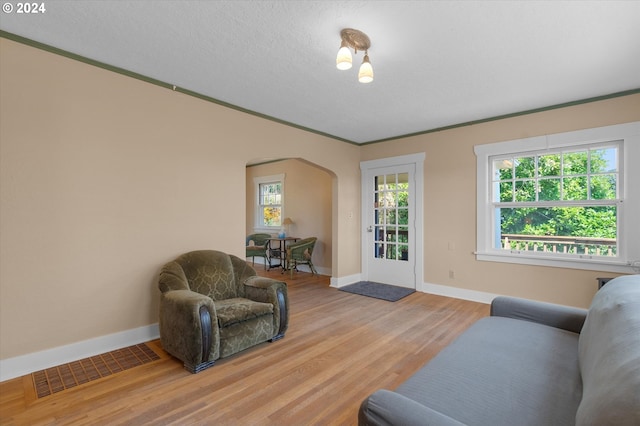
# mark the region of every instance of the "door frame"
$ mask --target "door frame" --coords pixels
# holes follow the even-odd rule
[[[414,199],[413,203],[415,210],[414,226],[415,232],[414,265],[415,289],[423,292],[424,282],[424,162],[426,154],[422,152],[418,153],[365,161],[360,162],[361,176],[361,279],[366,281],[369,277],[368,262],[368,236],[367,228],[369,224],[369,214],[367,202],[368,194],[371,190],[370,183],[365,180],[370,169],[386,167],[400,167],[406,165],[414,166]]]

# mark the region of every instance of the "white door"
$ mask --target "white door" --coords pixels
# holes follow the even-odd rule
[[[362,163],[362,214],[364,228],[362,240],[362,280],[376,282],[417,289],[421,282],[422,271],[417,268],[422,266],[422,238],[420,237],[422,218],[417,216],[422,212],[421,204],[422,196],[417,190],[423,186],[416,176],[417,166],[414,156],[395,157],[395,158]],[[417,170],[422,180],[422,160]],[[423,155],[417,157],[423,159]]]

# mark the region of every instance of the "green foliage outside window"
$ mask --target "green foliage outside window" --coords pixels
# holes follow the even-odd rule
[[[617,236],[617,215],[616,208],[618,172],[616,146],[596,149],[506,158],[493,160],[494,180],[494,198],[499,216],[501,235],[527,235],[611,239],[615,240]]]
[[[279,181],[272,183],[264,183],[259,185],[259,201],[262,209],[263,225],[277,227],[281,226],[282,198],[282,185]]]
[[[263,210],[264,225],[269,226],[281,226],[281,209],[278,207],[264,207]]]

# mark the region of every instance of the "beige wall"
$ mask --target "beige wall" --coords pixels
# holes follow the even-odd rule
[[[477,261],[472,253],[476,248],[476,157],[473,150],[474,145],[490,143],[635,121],[640,120],[640,94],[494,121],[382,143],[363,146],[361,159],[368,160],[425,151],[424,202],[424,235],[425,247],[424,282],[497,294],[511,295],[583,307],[587,307],[597,288],[596,277],[619,275],[600,272]],[[449,270],[454,270],[454,279],[449,278]],[[455,248],[449,251],[449,242]]]
[[[477,262],[471,253],[475,248],[475,159],[472,145],[640,120],[640,95],[630,96],[360,147],[275,123],[11,41],[0,38],[0,360],[156,323],[158,306],[157,273],[163,263],[190,249],[213,248],[243,256],[246,227],[246,163],[265,158],[304,158],[336,175],[332,181],[331,265],[333,278],[349,277],[360,273],[360,161],[425,151],[425,282],[467,289],[522,296],[585,307],[595,290],[595,272]],[[450,268],[457,272],[454,281],[447,278]],[[456,250],[442,250],[452,241]]]
[[[337,212],[359,209],[359,148],[354,146],[243,113],[5,39],[0,39],[0,133],[0,360],[156,323],[158,306],[157,273],[162,264],[185,251],[212,247],[244,257],[246,164],[255,159],[271,157],[306,158],[334,173],[332,271],[335,278],[359,272],[359,222]]]
[[[318,238],[313,253],[313,264],[321,271],[330,275],[331,268],[332,226],[332,174],[307,162],[296,159],[287,160],[247,167],[247,197],[246,201],[247,209],[246,234],[256,232],[255,225],[256,215],[255,206],[257,198],[254,182],[254,178],[281,174],[285,175],[284,211],[286,217],[290,217],[295,223],[289,227],[289,236],[304,238],[314,236]]]

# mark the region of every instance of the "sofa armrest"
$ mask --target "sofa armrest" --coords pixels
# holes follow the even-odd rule
[[[586,318],[587,310],[573,307],[512,297],[499,296],[494,299],[491,304],[491,316],[497,316],[530,321],[580,334],[583,325]]]
[[[245,296],[249,299],[259,302],[272,304],[274,308],[274,324],[275,334],[272,340],[276,340],[283,337],[288,327],[289,311],[289,305],[287,287],[286,283],[269,278],[257,276],[253,276],[246,279],[244,283],[245,289]]]
[[[212,299],[199,293],[188,290],[174,290],[161,294],[159,323],[161,342],[164,349],[171,354],[184,362],[187,369],[196,371],[204,364],[211,363],[219,357],[219,347],[220,343],[216,312]]]
[[[381,425],[426,426],[461,426],[464,424],[443,414],[395,392],[384,390],[379,390],[374,393],[364,400],[360,407],[358,418],[358,422],[359,426]]]

